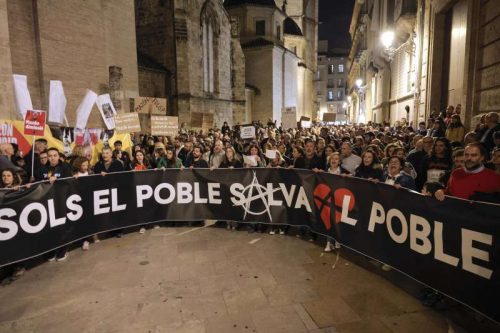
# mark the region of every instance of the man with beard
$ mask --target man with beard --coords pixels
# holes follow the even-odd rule
[[[209,168],[207,161],[203,159],[203,148],[200,146],[195,146],[192,151],[192,156],[191,165],[188,166],[191,168]]]
[[[500,191],[500,175],[497,174],[492,170],[485,168],[483,163],[486,155],[486,151],[482,145],[478,143],[472,143],[467,145],[464,152],[465,163],[463,168],[459,168],[453,171],[450,178],[446,189],[436,191],[435,196],[440,201],[444,200],[445,194],[464,199],[470,199],[476,192],[485,193],[495,193]]]

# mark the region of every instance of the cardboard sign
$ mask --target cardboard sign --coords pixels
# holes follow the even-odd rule
[[[176,136],[178,133],[178,117],[164,116],[151,116],[151,134],[153,135],[172,136]]]
[[[331,113],[332,112],[328,113],[324,113],[323,115],[323,119],[322,117],[323,122],[335,122],[336,120],[336,113]]]
[[[251,139],[256,137],[255,128],[254,126],[250,125],[251,126],[247,126],[241,127],[241,130],[240,135],[241,139]]]
[[[288,108],[283,108],[282,113],[282,128],[286,130],[290,129],[298,127],[297,126],[297,115],[296,108],[294,107],[286,107]]]
[[[46,112],[39,110],[27,110],[24,123],[24,134],[27,135],[40,136],[44,136],[46,117]]]
[[[131,103],[131,111],[133,111],[142,114],[167,115],[167,99],[163,98],[143,97],[134,98],[130,99]]]
[[[141,132],[141,128],[139,120],[139,114],[135,113],[119,113],[114,116],[115,124],[115,131],[118,133],[136,133]]]

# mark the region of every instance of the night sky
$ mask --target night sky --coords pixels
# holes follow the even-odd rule
[[[329,40],[329,49],[336,48],[350,49],[351,42],[349,32],[349,27],[355,0],[319,0],[319,20],[321,23],[319,26],[319,39],[322,40],[326,39]]]

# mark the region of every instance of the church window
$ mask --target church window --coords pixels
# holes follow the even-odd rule
[[[217,71],[216,73],[218,54],[218,28],[217,15],[215,10],[210,2],[207,2],[202,11],[201,16],[202,53],[203,71],[203,92],[213,93],[216,91],[217,83]]]
[[[257,20],[256,23],[256,35],[260,36],[264,36],[265,34],[265,20]]]

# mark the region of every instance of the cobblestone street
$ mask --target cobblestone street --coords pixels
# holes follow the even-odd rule
[[[27,271],[22,278],[0,289],[0,332],[250,332],[448,332],[449,322],[441,314],[425,307],[415,298],[382,277],[367,270],[333,253],[323,254],[320,246],[292,236],[260,234],[249,234],[244,231],[232,232],[219,228],[193,228],[180,227],[148,230],[146,234],[131,233],[120,239],[108,239],[92,245],[88,253],[75,248],[65,262],[44,263]]]

